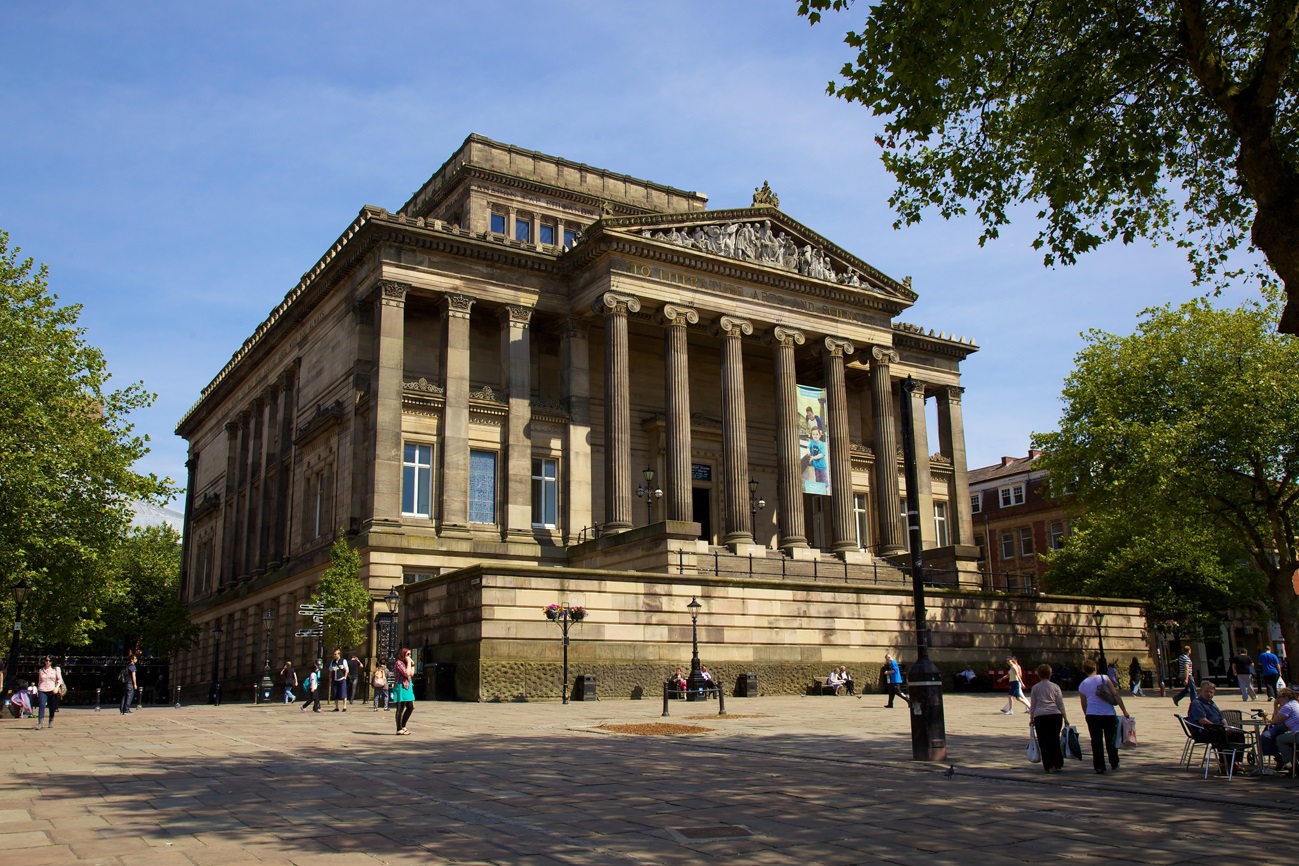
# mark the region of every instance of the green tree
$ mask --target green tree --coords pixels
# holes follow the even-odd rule
[[[24,641],[30,644],[83,644],[103,625],[102,608],[118,591],[105,577],[106,557],[127,534],[135,500],[164,501],[174,490],[169,482],[131,469],[147,451],[147,438],[135,435],[126,416],[155,399],[138,382],[118,391],[108,389],[109,374],[102,353],[85,342],[83,329],[77,326],[80,305],[60,306],[48,290],[48,269],[19,258],[19,248],[9,248],[9,235],[0,233],[0,379],[0,569],[6,580],[25,579],[34,591],[24,610]],[[10,623],[14,614],[12,592],[0,592],[0,621]]]
[[[1044,225],[1034,242],[1049,264],[1066,262],[1106,241],[1171,240],[1186,248],[1199,280],[1234,278],[1227,256],[1245,244],[1262,251],[1272,272],[1256,269],[1265,280],[1280,279],[1290,299],[1279,322],[1282,332],[1299,334],[1299,172],[1296,167],[1294,46],[1299,0],[1192,0],[1079,4],[1065,0],[881,0],[871,4],[862,31],[849,31],[844,41],[857,52],[828,91],[887,118],[879,143],[885,165],[899,183],[891,199],[901,223],[914,224],[932,206],[945,218],[963,214],[971,202],[984,228],[980,243],[996,236],[1016,205],[1032,203]],[[853,0],[799,0],[798,11],[815,24],[827,10],[844,11]]]
[[[179,599],[180,534],[166,524],[133,529],[108,559],[108,582],[116,593],[104,607],[104,626],[99,638],[107,653],[119,647],[134,648],[139,647],[156,656],[171,656],[193,645],[200,629],[189,620],[187,608]]]
[[[1201,300],[1145,311],[1135,333],[1125,337],[1091,330],[1063,390],[1064,409],[1059,432],[1034,435],[1056,495],[1066,495],[1101,528],[1099,540],[1122,533],[1126,516],[1147,514],[1152,534],[1143,534],[1141,524],[1127,527],[1143,542],[1096,550],[1092,558],[1119,557],[1115,572],[1138,573],[1143,562],[1189,579],[1198,575],[1202,588],[1240,591],[1226,561],[1235,546],[1263,579],[1287,645],[1299,648],[1299,604],[1294,587],[1299,489],[1299,342],[1274,330],[1279,304],[1248,304],[1238,309],[1217,309]],[[1167,533],[1184,533],[1183,542],[1158,553]],[[1185,549],[1198,543],[1206,545],[1198,556]]]
[[[359,575],[361,563],[360,557],[343,537],[333,543],[330,554],[331,563],[318,584],[314,600],[327,608],[337,608],[340,612],[324,614],[324,644],[327,656],[334,647],[345,651],[358,648],[363,644],[367,636],[371,605],[371,598]]]

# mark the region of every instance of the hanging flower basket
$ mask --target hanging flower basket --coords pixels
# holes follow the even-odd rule
[[[549,604],[543,610],[546,618],[552,621],[559,619],[562,609],[559,604]]]
[[[585,608],[581,606],[573,606],[569,608],[569,618],[573,621],[580,622],[586,618],[587,612]]]
[[[567,612],[567,619],[573,622],[580,622],[586,618],[587,612],[585,608],[579,605],[577,606],[566,607],[558,604],[551,604],[542,609],[547,619],[551,621],[557,621],[565,617],[565,612]]]

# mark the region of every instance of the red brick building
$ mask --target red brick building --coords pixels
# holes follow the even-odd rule
[[[1041,451],[1030,450],[1025,458],[1003,457],[999,464],[969,470],[969,480],[975,540],[981,550],[980,567],[986,587],[1016,591],[1037,588],[1045,567],[1040,554],[1061,547],[1070,531],[1069,521],[1061,505],[1049,499],[1046,471],[1036,467]]]

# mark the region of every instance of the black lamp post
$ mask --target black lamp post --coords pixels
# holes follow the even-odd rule
[[[692,619],[692,650],[691,669],[687,679],[687,701],[705,700],[705,690],[707,682],[702,675],[698,644],[698,634],[697,625],[698,613],[702,606],[698,603],[696,598],[692,597],[692,601],[687,605]]]
[[[1102,624],[1105,616],[1100,610],[1095,610],[1092,615],[1093,620],[1097,630],[1098,635],[1099,649],[1098,672],[1103,676],[1107,675],[1108,666],[1105,655],[1103,640]]]
[[[214,650],[210,694],[210,702],[217,706],[220,705],[219,655],[220,651],[220,641],[223,631],[221,625],[218,621],[213,627],[214,645]]]
[[[265,703],[270,702],[272,696],[273,684],[271,669],[270,649],[272,625],[274,620],[274,615],[268,607],[262,618],[265,634],[264,657],[264,668],[260,686],[260,702]]]
[[[655,500],[660,498],[664,495],[663,490],[654,485],[655,471],[647,467],[642,473],[645,480],[645,485],[638,485],[636,492],[637,496],[645,499],[647,506],[647,524],[652,522],[652,511]]]
[[[758,485],[758,481],[750,479],[749,484],[750,502],[752,519],[756,530],[756,518],[757,512],[765,508],[766,504],[765,500],[757,496]]]
[[[399,595],[394,586],[384,598],[389,612],[389,616],[387,640],[387,656],[391,664],[395,657],[396,649],[397,616],[399,607]]]
[[[24,605],[32,591],[22,578],[13,589],[16,604],[14,626],[9,659],[6,668],[6,679],[12,679],[17,676],[18,656],[21,638],[22,624],[22,614]]]
[[[947,755],[941,674],[929,657],[929,632],[925,608],[921,531],[917,507],[919,491],[918,467],[913,435],[914,427],[911,396],[919,385],[909,374],[902,384],[901,414],[908,529],[912,576],[917,653],[917,660],[909,670],[908,685],[910,699],[913,760],[943,761]]]

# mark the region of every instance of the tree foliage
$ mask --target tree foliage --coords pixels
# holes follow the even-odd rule
[[[828,91],[887,118],[879,143],[885,165],[899,183],[891,199],[901,224],[915,223],[929,207],[949,218],[973,206],[984,228],[980,243],[996,236],[1016,205],[1033,203],[1044,223],[1034,243],[1049,264],[1065,263],[1107,241],[1171,240],[1185,247],[1199,280],[1227,281],[1239,275],[1228,263],[1230,252],[1246,245],[1263,251],[1272,272],[1255,271],[1266,280],[1281,279],[1290,299],[1279,325],[1285,333],[1299,333],[1299,173],[1296,169],[1294,46],[1299,0],[1175,0],[1081,4],[1064,0],[881,0],[871,4],[862,30],[848,32],[844,41],[857,52]],[[853,0],[799,0],[798,12],[815,24],[826,10],[847,10]]]
[[[9,248],[9,235],[0,231],[0,383],[0,574],[7,581],[25,580],[34,591],[24,610],[24,640],[42,644],[84,644],[103,623],[102,609],[117,591],[105,577],[108,556],[126,536],[135,500],[163,501],[173,492],[169,482],[131,469],[147,451],[147,438],[135,435],[127,416],[155,399],[138,382],[118,391],[107,387],[110,378],[102,352],[86,343],[77,305],[60,306],[48,289],[48,269],[19,258],[19,248]],[[9,591],[0,593],[0,621],[12,622],[14,599]]]
[[[179,599],[180,534],[166,524],[133,529],[108,559],[107,579],[113,595],[104,607],[104,627],[97,642],[101,643],[105,652],[138,648],[155,657],[169,657],[191,646],[197,638],[199,628],[189,620],[187,608]]]
[[[1125,337],[1092,330],[1062,393],[1065,406],[1059,432],[1035,435],[1034,444],[1045,451],[1042,465],[1049,471],[1053,493],[1070,497],[1098,530],[1080,532],[1079,551],[1060,560],[1113,562],[1112,574],[1140,575],[1143,564],[1170,581],[1165,597],[1177,597],[1179,582],[1195,580],[1197,594],[1247,592],[1231,573],[1232,549],[1238,550],[1251,569],[1261,575],[1287,644],[1299,647],[1299,604],[1294,587],[1299,493],[1299,342],[1274,330],[1279,304],[1248,304],[1238,309],[1217,309],[1201,300],[1146,311],[1135,333]],[[1159,582],[1158,574],[1145,574],[1138,581]],[[1153,601],[1161,597],[1147,588],[1140,593]],[[1126,543],[1118,540],[1125,531],[1134,537]]]
[[[324,614],[324,644],[327,649],[339,648],[345,651],[359,648],[367,637],[371,606],[371,598],[359,575],[361,563],[360,557],[343,537],[334,542],[330,553],[331,565],[324,573],[317,587],[315,600],[326,608],[338,608],[340,612]]]

